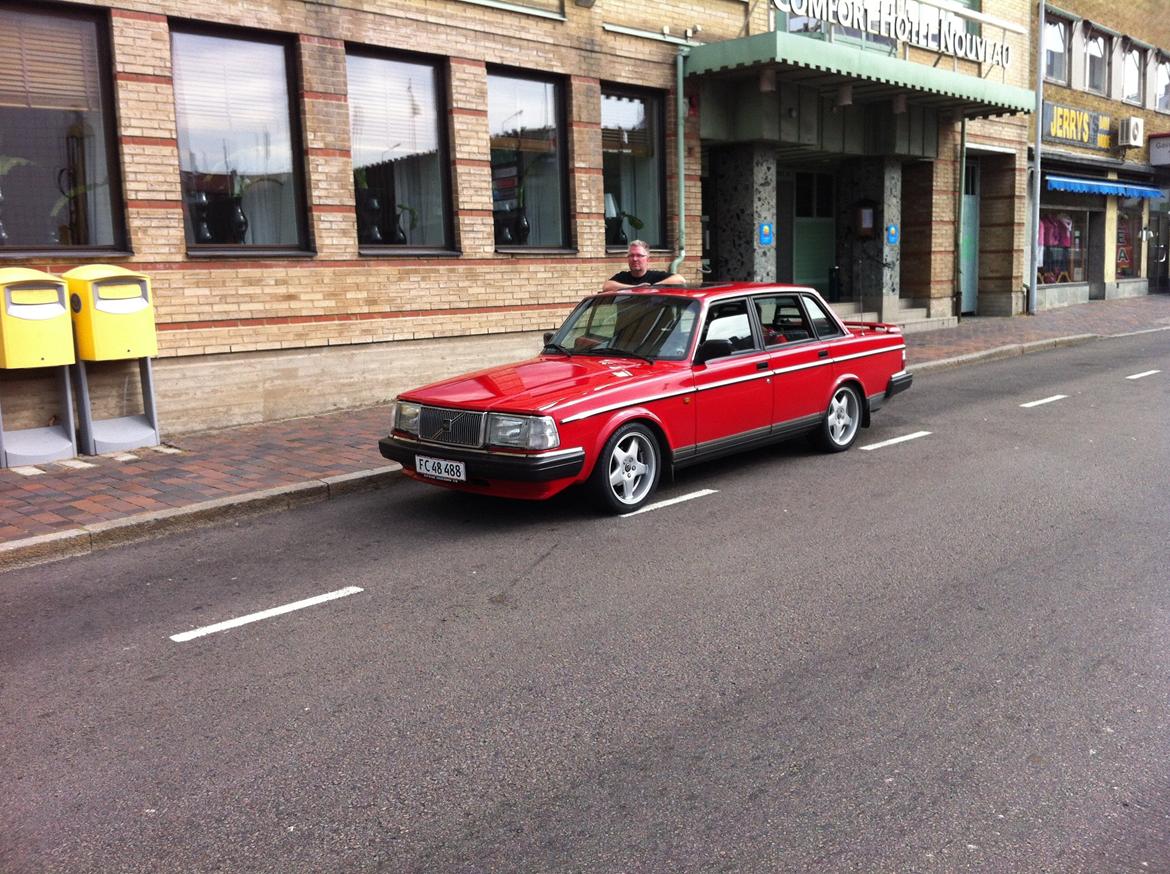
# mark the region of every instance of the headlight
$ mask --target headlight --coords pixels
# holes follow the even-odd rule
[[[559,435],[554,420],[550,417],[535,417],[493,413],[488,415],[487,432],[487,441],[489,445],[535,450],[553,449],[559,446]]]
[[[421,409],[419,404],[401,401],[396,401],[392,409],[391,426],[391,431],[398,430],[418,436],[419,424]]]

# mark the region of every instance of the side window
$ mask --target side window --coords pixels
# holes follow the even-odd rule
[[[803,299],[817,336],[822,339],[827,337],[840,336],[843,332],[836,322],[815,299],[805,296]]]
[[[700,341],[720,339],[730,341],[734,353],[758,348],[753,338],[746,300],[740,300],[721,302],[713,305],[708,313]]]
[[[810,325],[798,303],[796,295],[772,295],[752,298],[763,330],[765,345],[769,347],[811,339],[813,335]]]

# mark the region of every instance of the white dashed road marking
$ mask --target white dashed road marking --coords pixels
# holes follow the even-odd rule
[[[1018,405],[1022,408],[1031,408],[1057,401],[1069,397],[1063,394],[1058,394],[1045,398],[1025,403]]]
[[[1154,369],[1127,376],[1126,379],[1131,380],[1136,380],[1162,372],[1158,369]]]
[[[364,590],[359,587],[348,587],[343,589],[266,610],[216,624],[170,636],[171,641],[185,642],[196,638],[298,610],[358,593]]]
[[[927,436],[933,433],[928,431],[919,431],[907,435],[868,445],[859,447],[862,451],[869,451],[901,443]]]
[[[647,512],[716,493],[718,490],[708,489],[704,489],[699,491],[659,502],[647,505],[631,513],[621,514],[620,518],[627,518]]]

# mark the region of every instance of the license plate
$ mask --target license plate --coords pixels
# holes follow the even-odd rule
[[[432,478],[456,482],[466,482],[466,471],[464,462],[439,459],[420,455],[416,455],[416,471],[421,474]]]

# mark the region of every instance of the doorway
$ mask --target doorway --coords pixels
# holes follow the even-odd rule
[[[1150,237],[1148,241],[1148,274],[1150,292],[1170,292],[1170,217],[1167,213],[1151,209],[1149,220]]]
[[[978,304],[979,258],[979,229],[980,225],[979,204],[980,178],[978,161],[969,160],[965,162],[964,181],[964,188],[962,196],[962,219],[960,231],[960,268],[961,314],[975,314]]]

